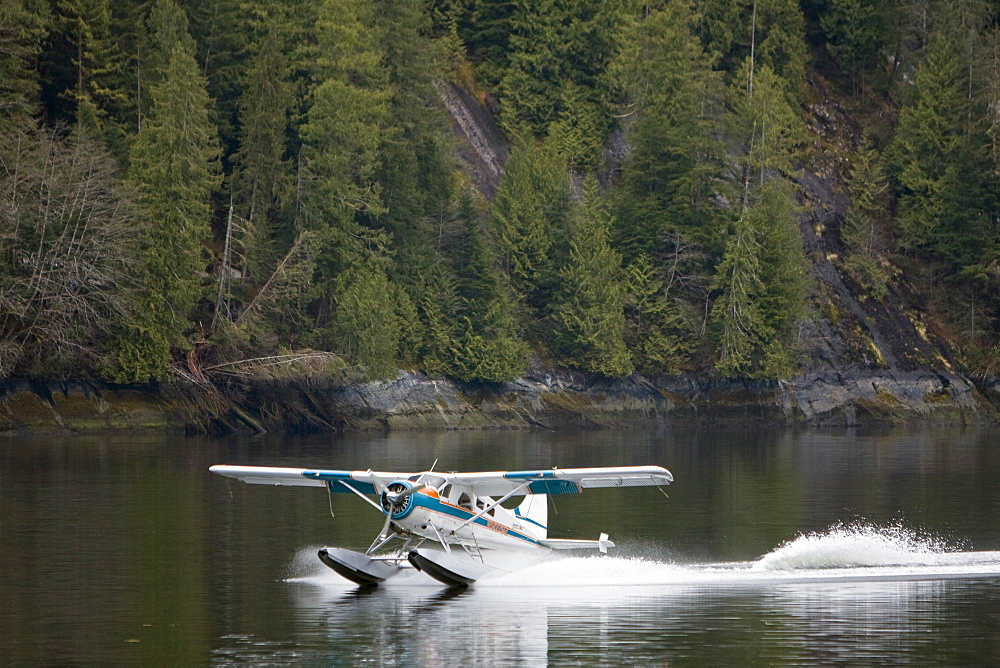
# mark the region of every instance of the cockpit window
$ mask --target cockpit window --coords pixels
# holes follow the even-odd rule
[[[427,473],[423,473],[415,479],[431,488],[438,489],[445,483],[445,478],[440,476]]]

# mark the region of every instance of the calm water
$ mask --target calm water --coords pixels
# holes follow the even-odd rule
[[[220,440],[155,437],[0,439],[0,665],[139,664],[497,665],[590,664],[694,665],[857,664],[997,665],[1000,661],[1000,447],[994,429],[923,428],[874,432],[700,429],[550,433],[473,433]],[[324,544],[365,549],[383,520],[361,500],[337,494],[332,511],[322,489],[250,486],[206,473],[214,463],[423,470],[436,459],[441,470],[661,464],[676,476],[667,499],[657,489],[591,490],[582,495],[558,497],[550,519],[552,537],[591,538],[606,530],[620,547],[609,558],[579,557],[544,563],[457,592],[432,582],[362,592],[317,562],[314,551]]]

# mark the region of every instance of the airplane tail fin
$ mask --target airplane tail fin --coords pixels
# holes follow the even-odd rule
[[[532,535],[541,538],[547,538],[548,510],[548,502],[547,495],[543,494],[528,494],[515,510],[515,515],[523,520],[527,520],[526,524],[531,530]]]

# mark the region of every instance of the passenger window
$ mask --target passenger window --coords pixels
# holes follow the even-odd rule
[[[471,496],[467,493],[463,492],[459,498],[458,505],[471,511],[472,509],[472,500]]]
[[[448,484],[441,490],[441,496],[446,499],[450,499],[452,490],[452,484]]]

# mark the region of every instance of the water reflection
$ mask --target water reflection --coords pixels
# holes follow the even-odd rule
[[[299,638],[296,645],[312,647],[299,659],[328,664],[375,662],[381,665],[446,665],[645,664],[672,662],[753,665],[890,663],[953,660],[996,649],[995,642],[973,634],[962,642],[940,636],[941,625],[968,623],[967,602],[988,592],[995,602],[1000,594],[1000,580],[937,580],[843,583],[801,583],[762,587],[734,586],[584,587],[490,587],[441,591],[432,586],[384,587],[357,591],[331,581],[289,583],[296,606],[297,628],[313,630],[312,638]],[[265,655],[260,645],[249,648],[244,638],[215,652],[215,662],[258,660],[282,663],[281,648]]]
[[[340,664],[433,665],[620,663],[709,665],[840,664],[993,665],[1000,654],[1000,557],[985,551],[1000,550],[1000,459],[991,428],[921,428],[851,431],[666,428],[646,431],[455,433],[207,440],[166,437],[0,439],[0,662],[14,664]],[[360,591],[317,564],[314,549],[325,544],[365,549],[383,519],[357,499],[336,500],[333,519],[324,496],[314,490],[247,486],[210,476],[206,468],[217,463],[421,470],[437,459],[446,471],[662,463],[677,478],[666,500],[655,490],[597,490],[559,500],[550,516],[553,537],[591,538],[604,529],[619,544],[618,559],[543,566],[512,579],[453,593],[431,583]],[[903,528],[914,533],[912,545],[854,544],[844,560],[843,544],[801,539],[839,525],[843,527]],[[783,568],[752,568],[771,554]],[[923,550],[925,537],[947,548]],[[295,558],[300,551],[308,556],[305,572]],[[802,551],[778,553],[786,543]]]

